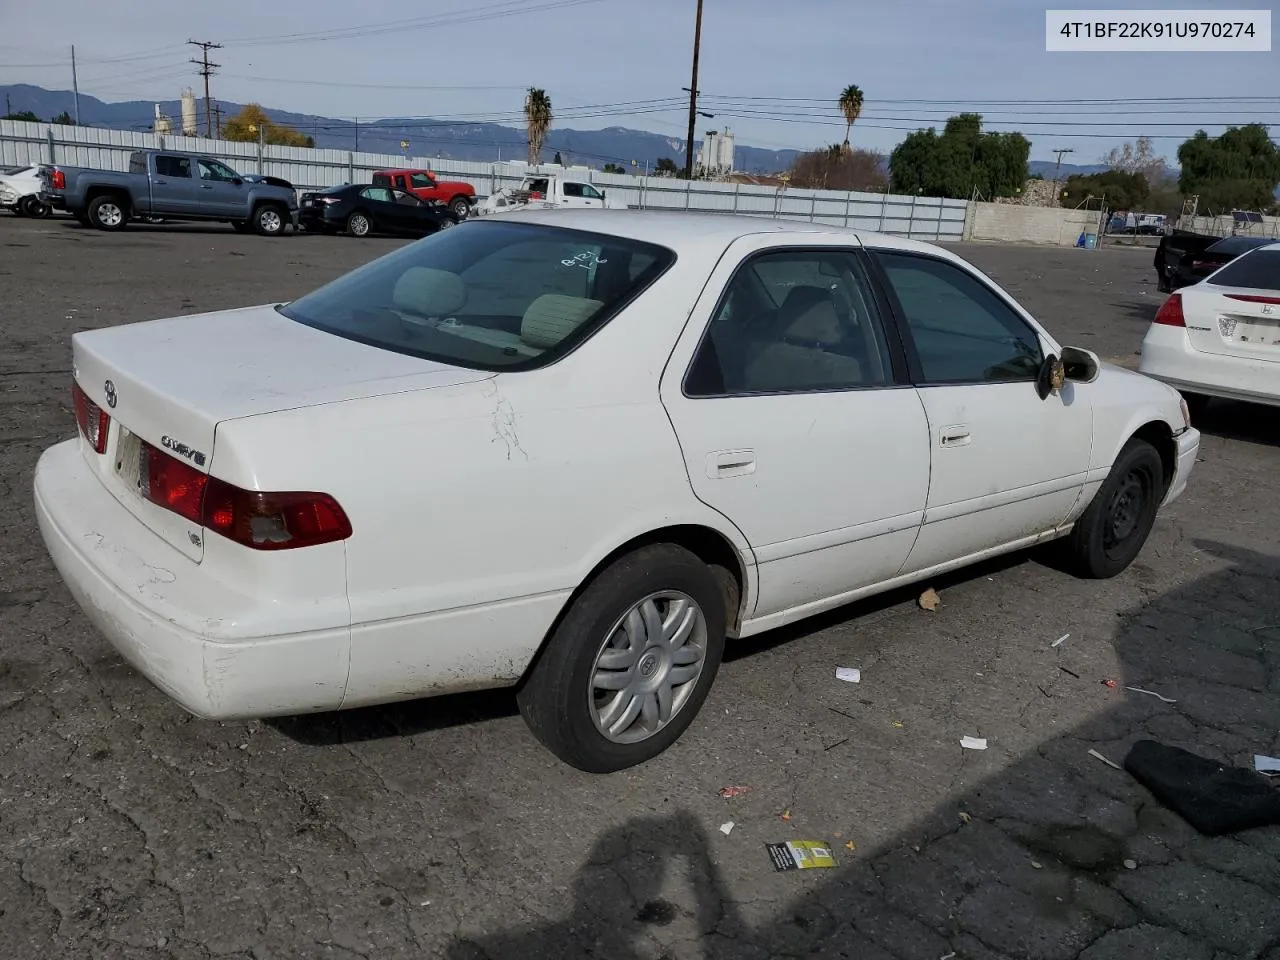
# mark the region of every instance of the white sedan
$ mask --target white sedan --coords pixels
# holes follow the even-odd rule
[[[954,254],[921,242],[784,221],[716,215],[556,211],[478,219],[404,247],[292,302],[85,331],[72,337],[77,436],[42,454],[33,481],[39,525],[55,565],[90,619],[136,668],[196,716],[225,719],[325,711],[488,687],[512,686],[532,732],[562,760],[588,771],[613,771],[656,756],[684,732],[708,695],[726,643],[1005,552],[1055,539],[1083,577],[1113,577],[1139,554],[1160,506],[1183,492],[1200,440],[1175,390],[1057,342],[1001,288]]]
[[[1139,370],[1182,391],[1193,413],[1204,408],[1212,398],[1224,398],[1269,405],[1280,405],[1280,242],[1257,247],[1239,256],[1203,280],[1171,295],[1159,309],[1143,341]]]
[[[11,210],[19,216],[42,218],[50,215],[51,209],[39,199],[39,194],[43,185],[39,177],[39,165],[4,169],[0,174],[0,206]]]

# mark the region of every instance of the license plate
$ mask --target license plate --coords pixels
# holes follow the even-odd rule
[[[1219,329],[1224,339],[1243,344],[1251,344],[1271,346],[1280,346],[1280,319],[1249,318],[1222,316],[1218,318]]]
[[[119,437],[116,448],[115,470],[123,486],[141,496],[142,468],[142,444],[140,438],[121,425],[119,429]]]

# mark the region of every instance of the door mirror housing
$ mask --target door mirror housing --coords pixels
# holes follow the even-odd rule
[[[244,183],[243,179],[239,177],[235,177],[231,182],[236,186],[240,186]]]
[[[1041,365],[1036,381],[1036,392],[1042,401],[1052,392],[1058,391],[1064,386],[1066,379],[1065,365],[1058,356],[1051,354],[1045,357]]]
[[[1064,365],[1066,378],[1072,382],[1085,383],[1092,383],[1099,377],[1101,361],[1095,353],[1081,348],[1066,346],[1062,350],[1062,361]]]

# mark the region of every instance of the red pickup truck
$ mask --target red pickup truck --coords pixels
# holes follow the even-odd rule
[[[459,220],[467,217],[476,201],[475,189],[471,184],[457,181],[438,181],[432,171],[417,169],[394,169],[377,171],[372,175],[372,184],[406,192],[424,200],[434,200],[449,207]]]

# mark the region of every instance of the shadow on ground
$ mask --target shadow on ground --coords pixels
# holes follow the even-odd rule
[[[1195,418],[1195,426],[1206,434],[1221,438],[1280,447],[1280,407],[1275,407],[1215,399]]]
[[[1114,640],[1126,683],[1159,691],[1177,703],[1121,691],[1114,707],[1081,726],[1044,740],[1034,752],[917,823],[885,847],[850,854],[835,844],[840,864],[835,870],[776,875],[798,892],[782,912],[760,923],[745,920],[748,904],[733,902],[698,818],[682,811],[629,822],[600,836],[577,876],[573,905],[563,921],[453,941],[450,960],[525,958],[844,957],[860,960],[1121,960],[1280,960],[1280,826],[1220,838],[1202,838],[1125,774],[1088,755],[1091,748],[1120,763],[1134,740],[1151,738],[1237,765],[1280,746],[1280,558],[1202,542],[1197,548],[1231,565],[1120,618]],[[682,879],[685,897],[664,899],[658,894],[673,874]],[[760,875],[771,875],[772,867],[761,849]]]

